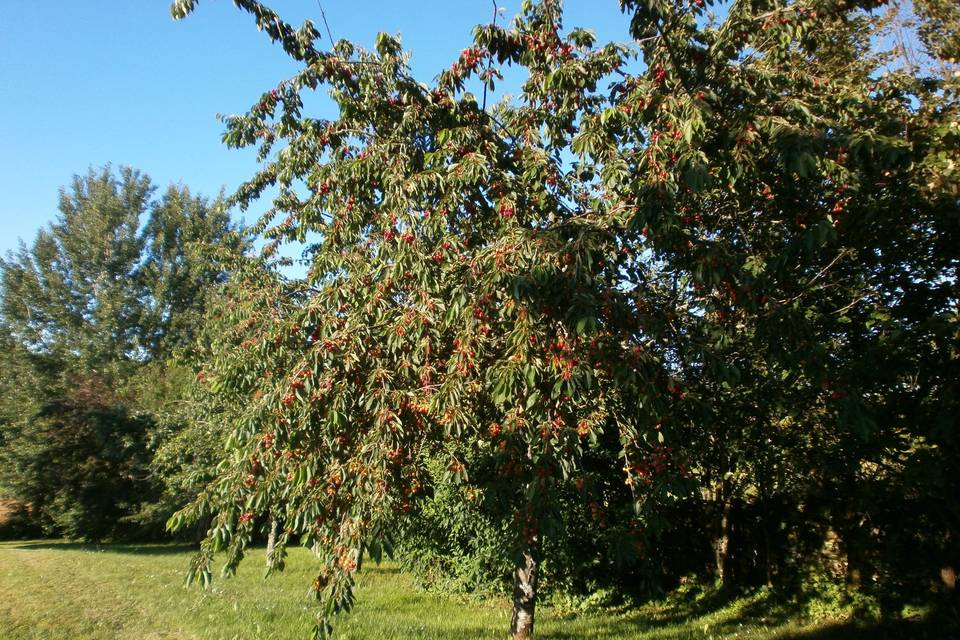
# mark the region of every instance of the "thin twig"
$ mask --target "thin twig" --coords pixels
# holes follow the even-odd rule
[[[864,300],[868,300],[871,296],[877,293],[871,290],[870,292],[858,297],[849,304],[840,309],[836,310],[834,313],[838,315],[841,315],[855,306]]]
[[[778,302],[779,304],[784,305],[795,301],[802,297],[812,286],[817,281],[839,261],[843,258],[847,256],[849,252],[846,250],[842,250],[829,264],[824,267],[804,285],[798,294],[790,298]]]
[[[492,60],[492,52],[488,52],[486,71],[487,78],[484,79],[482,110],[486,112],[488,86],[488,82]],[[495,27],[496,25],[499,8],[496,0],[492,0],[493,8],[493,13],[491,25]]]
[[[320,10],[322,19],[325,26],[328,38],[331,46],[333,45],[334,41],[330,27],[326,17],[324,9],[320,0],[316,0]]]

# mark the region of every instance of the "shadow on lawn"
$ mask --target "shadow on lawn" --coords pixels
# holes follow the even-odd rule
[[[854,620],[834,623],[810,621],[805,625],[803,611],[797,604],[775,596],[758,592],[752,596],[722,591],[674,600],[660,608],[652,605],[625,612],[614,623],[601,621],[589,636],[598,640],[649,637],[659,640],[689,640],[704,638],[734,638],[748,630],[768,629],[770,636],[782,640],[960,640],[960,617],[955,606],[943,602],[926,617],[872,621]],[[578,640],[583,634],[563,631],[561,622],[561,630],[538,634],[539,640]]]
[[[182,554],[193,554],[198,550],[198,546],[188,543],[156,543],[152,544],[116,543],[106,543],[102,544],[92,543],[61,541],[31,541],[19,543],[11,548],[22,550],[81,551],[132,555],[149,557]],[[371,563],[363,567],[363,574],[393,575],[401,573],[400,567],[388,565],[378,565]],[[256,554],[258,549],[262,552],[264,547],[253,547],[248,550],[248,555]]]
[[[801,632],[781,636],[782,640],[932,640],[960,640],[960,628],[948,624],[940,620],[899,620],[870,625],[853,623],[832,625],[807,632]]]
[[[60,541],[54,542],[44,541],[26,542],[19,544],[14,548],[24,550],[80,551],[87,551],[144,556],[155,556],[188,553],[196,550],[197,546],[186,543],[138,544],[128,544],[114,543],[104,544]]]
[[[767,626],[778,640],[960,640],[960,628],[935,620],[892,621],[868,624],[851,622],[822,626],[808,630],[778,631],[779,623],[764,623],[757,619],[737,616],[722,623],[705,627],[695,619],[687,620],[689,624],[665,623],[661,620],[622,620],[613,625],[600,625],[604,628],[592,630],[590,637],[599,640],[606,638],[619,639],[633,637],[642,638],[645,633],[650,633],[658,640],[691,640],[695,638],[734,638],[743,632],[742,624],[747,627]],[[538,640],[581,640],[583,632],[571,633],[557,631],[550,633],[537,633]]]

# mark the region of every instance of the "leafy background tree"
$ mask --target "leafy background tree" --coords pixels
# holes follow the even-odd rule
[[[9,497],[29,505],[31,515],[47,534],[101,539],[140,532],[130,518],[157,498],[161,483],[148,466],[157,437],[156,426],[167,405],[177,401],[178,358],[187,358],[209,298],[227,275],[217,256],[241,253],[245,246],[221,201],[210,203],[185,188],[173,186],[157,201],[149,178],[132,169],[105,167],[74,178],[70,188],[60,192],[60,217],[33,242],[2,261],[2,328],[5,341],[3,383],[11,392],[3,398],[3,468],[0,485]],[[165,515],[155,518],[153,532]]]
[[[85,176],[76,176],[69,190],[61,191],[58,220],[39,233],[32,247],[23,246],[3,263],[3,320],[16,339],[30,349],[57,359],[67,366],[78,361],[109,376],[124,363],[139,358],[142,345],[136,334],[139,292],[135,277],[144,242],[139,232],[141,218],[148,210],[151,191],[149,180],[131,169],[122,169],[118,178],[108,168],[97,172],[92,170]]]

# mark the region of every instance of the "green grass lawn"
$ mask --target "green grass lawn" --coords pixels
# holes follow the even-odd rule
[[[183,575],[191,554],[189,548],[166,545],[112,545],[100,547],[56,542],[0,542],[0,640],[83,640],[130,639],[145,640],[188,639],[221,640],[306,639],[313,624],[313,605],[306,592],[315,568],[307,551],[293,549],[285,573],[263,580],[261,550],[251,555],[234,578],[216,581],[210,590],[183,587]],[[684,605],[651,604],[625,612],[609,611],[569,619],[546,607],[538,612],[537,638],[554,640],[595,639],[689,640],[719,638],[822,640],[845,638],[952,638],[949,632],[930,623],[915,622],[883,627],[863,628],[834,621],[803,621],[784,613],[759,594],[713,605],[699,601]],[[504,600],[483,601],[421,592],[393,564],[366,567],[359,578],[358,605],[353,613],[337,620],[338,639],[440,639],[445,640],[504,639],[509,622],[509,604]]]

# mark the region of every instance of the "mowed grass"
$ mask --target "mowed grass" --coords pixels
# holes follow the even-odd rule
[[[313,625],[315,605],[306,592],[317,568],[308,551],[293,549],[285,573],[263,579],[263,551],[253,551],[234,578],[216,580],[210,590],[183,586],[184,572],[192,553],[188,547],[169,545],[109,545],[100,547],[56,542],[0,542],[0,637],[4,640],[133,640],[251,640],[307,638]],[[608,611],[570,618],[546,607],[538,612],[537,638],[557,640],[590,639],[692,640],[725,638],[831,640],[842,638],[875,638],[954,637],[928,625],[908,622],[891,628],[862,628],[833,621],[804,621],[780,614],[760,594],[705,607],[702,603],[686,607],[660,603],[626,611]],[[337,619],[337,638],[360,640],[440,639],[444,640],[505,639],[509,621],[509,602],[499,599],[490,600],[429,594],[414,587],[411,579],[391,564],[365,567],[359,578],[358,603],[352,614]]]

